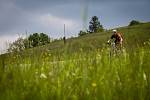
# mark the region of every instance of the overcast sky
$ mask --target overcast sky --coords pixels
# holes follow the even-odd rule
[[[28,35],[37,32],[42,32],[46,33],[51,37],[55,38],[59,38],[63,36],[63,26],[65,23],[66,27],[66,34],[68,37],[73,36],[77,36],[78,32],[82,29],[86,27],[87,27],[91,17],[96,15],[99,19],[100,23],[107,29],[121,26],[126,26],[132,19],[137,20],[145,22],[150,21],[150,0],[0,0],[0,50],[2,50],[6,48],[6,41],[13,41],[19,37],[17,36],[25,36],[26,31]]]

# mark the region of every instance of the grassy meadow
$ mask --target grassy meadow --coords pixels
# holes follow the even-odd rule
[[[69,39],[66,41],[68,42],[65,46],[62,41],[57,41],[48,45],[40,47],[35,48],[21,52],[12,53],[4,54],[0,56],[0,100],[67,100],[130,100],[150,100],[150,41],[147,40],[150,38],[150,23],[129,27],[117,28],[120,32],[124,33],[125,39],[126,40],[124,46],[123,53],[110,56],[110,46],[104,44],[111,35],[111,31],[108,31],[101,33],[90,34],[82,37]]]

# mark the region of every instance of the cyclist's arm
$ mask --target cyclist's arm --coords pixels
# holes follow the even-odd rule
[[[113,34],[107,42],[107,44],[110,44],[112,40],[114,37],[114,36]]]
[[[116,38],[115,37],[115,35],[112,35],[110,39]]]

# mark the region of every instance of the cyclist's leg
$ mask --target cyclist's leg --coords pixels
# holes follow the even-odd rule
[[[122,45],[120,42],[117,42],[116,44],[116,48],[115,52],[116,50],[116,54],[120,54],[121,53]]]
[[[116,52],[116,43],[113,43],[112,46],[112,51],[114,55]]]
[[[110,57],[115,56],[113,55],[117,52],[115,52],[115,47],[116,49],[115,43],[111,43],[110,53]]]
[[[120,44],[120,50],[122,54],[123,52],[123,41],[121,41]]]

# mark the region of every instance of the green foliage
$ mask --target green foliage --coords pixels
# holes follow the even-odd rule
[[[78,35],[80,36],[84,36],[84,35],[88,34],[88,33],[81,30]]]
[[[132,20],[129,24],[129,26],[137,25],[141,23],[141,22],[134,20]]]
[[[101,25],[97,16],[93,16],[91,19],[91,21],[89,22],[90,26],[89,24],[89,30],[92,32],[100,32],[98,31],[102,32],[103,30],[103,26]]]
[[[40,40],[40,45],[44,45],[49,43],[50,41],[50,40],[48,36],[49,35],[43,34],[45,33],[41,33],[39,34]]]
[[[29,38],[28,38],[30,42],[32,47],[34,47],[39,46],[40,42],[40,37],[38,33],[35,33],[31,35],[30,34]]]
[[[36,47],[42,45],[44,45],[50,43],[50,38],[48,37],[49,36],[43,33],[37,34],[39,33],[35,33],[31,35],[30,35],[28,39],[30,44],[31,44],[32,47]]]
[[[19,52],[29,48],[40,46],[45,45],[49,43],[50,43],[50,38],[48,37],[49,36],[43,33],[37,34],[39,33],[35,33],[31,35],[27,38],[22,39],[24,38],[19,38],[14,42],[9,44],[9,48],[6,50],[9,52]]]
[[[18,38],[17,40],[12,43],[9,44],[9,48],[6,50],[9,52],[16,52],[23,51],[25,49],[24,40],[23,38]]]
[[[104,29],[102,28],[98,28],[97,31],[99,33],[104,31]]]
[[[27,37],[26,39],[25,37],[24,42],[25,49],[31,48],[30,42]]]

